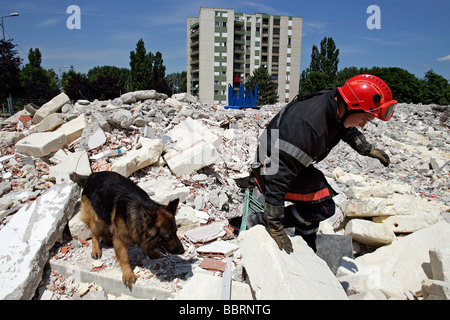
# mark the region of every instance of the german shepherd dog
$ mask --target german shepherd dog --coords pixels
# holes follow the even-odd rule
[[[107,245],[113,245],[122,270],[124,284],[131,290],[136,278],[131,268],[128,252],[128,248],[134,244],[138,244],[150,258],[160,257],[162,253],[182,254],[185,250],[176,233],[177,229],[175,221],[175,213],[180,199],[173,200],[166,206],[161,205],[150,199],[146,192],[129,179],[115,172],[103,171],[84,176],[74,173],[70,175],[71,179],[79,184],[83,189],[81,200],[82,220],[90,229],[92,233],[92,258],[99,259],[102,255],[99,243],[100,236]]]

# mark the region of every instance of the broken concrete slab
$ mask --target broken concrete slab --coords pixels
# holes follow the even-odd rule
[[[224,223],[219,222],[215,222],[208,225],[202,226],[190,231],[186,232],[184,236],[194,243],[206,243],[226,235],[226,231],[224,229]]]
[[[52,159],[56,158],[60,161],[57,165],[50,167],[49,173],[49,177],[56,179],[56,185],[70,180],[69,175],[74,172],[80,175],[88,176],[92,173],[89,161],[87,152],[85,151],[73,152],[66,152],[59,150]]]
[[[181,235],[200,226],[200,222],[197,216],[196,211],[196,210],[190,207],[186,206],[181,206],[178,210],[175,217],[177,226],[177,234]]]
[[[144,182],[138,183],[138,186],[142,188],[153,200],[161,204],[168,204],[171,200],[179,199],[180,203],[184,202],[190,193],[190,188],[183,186],[182,187],[178,186],[178,180],[170,178],[161,178],[159,179],[151,180]]]
[[[450,300],[450,282],[446,282],[438,280],[431,279],[427,279],[422,282],[422,292],[424,300]]]
[[[65,93],[61,93],[55,97],[51,100],[40,107],[35,113],[33,118],[33,122],[34,124],[38,124],[40,122],[46,117],[53,113],[57,112],[61,109],[64,104],[69,103],[70,103],[70,99]]]
[[[341,263],[341,260],[345,257],[353,258],[352,247],[352,238],[349,236],[317,233],[316,244],[317,250],[316,254],[326,262],[333,274],[335,274]]]
[[[231,243],[227,241],[218,240],[211,243],[202,246],[198,248],[197,249],[197,253],[204,256],[213,257],[220,257],[224,258],[229,256],[233,254],[239,247],[238,245]]]
[[[128,152],[124,155],[117,159],[112,165],[111,170],[120,174],[126,177],[128,177],[134,172],[138,170],[153,164],[153,163],[157,162],[164,149],[164,144],[162,140],[158,139],[153,139],[141,138],[140,141],[141,147],[138,149],[134,149]]]
[[[219,154],[216,149],[211,143],[207,142],[199,142],[190,148],[186,150],[180,152],[168,153],[164,156],[165,161],[173,173],[177,176],[185,175],[189,175],[207,166],[212,164],[219,158]]]
[[[56,132],[51,132],[35,133],[28,136],[17,142],[15,146],[16,147],[16,151],[22,154],[35,157],[41,157],[46,156],[53,152],[57,151],[63,147],[67,142],[67,138],[63,133],[55,131]]]
[[[431,268],[433,279],[450,282],[450,246],[444,246],[446,247],[432,248],[429,252]]]
[[[396,238],[394,233],[389,225],[381,223],[377,223],[366,220],[358,219],[351,219],[347,224],[345,228],[345,234],[352,237],[352,239],[361,243],[371,246],[378,247],[383,245],[392,243]]]
[[[3,145],[12,145],[16,144],[19,140],[23,139],[25,136],[22,132],[16,132],[0,131],[0,144]]]
[[[54,132],[59,132],[64,134],[67,138],[67,143],[70,144],[81,136],[83,131],[86,126],[86,119],[84,114],[81,114],[81,115],[74,119],[62,125]]]
[[[120,109],[113,112],[108,119],[108,123],[111,125],[125,129],[128,129],[133,123],[134,119],[131,112],[127,110],[121,109]]]
[[[383,294],[383,299],[389,298],[390,299],[405,299],[405,289],[402,283],[391,275],[384,273],[378,266],[367,265],[362,262],[344,256],[336,274],[336,276],[349,296],[361,293],[368,292],[375,290],[380,290]]]
[[[174,298],[174,300],[221,300],[222,282],[222,278],[208,274],[199,272],[199,273],[194,274],[177,294]],[[251,290],[248,284],[236,281],[231,281],[231,300],[253,300]]]
[[[377,223],[382,223],[387,225],[392,228],[394,233],[411,233],[429,226],[433,225],[441,220],[441,215],[438,211],[434,213],[419,214],[409,215],[398,215],[386,217],[374,217],[372,220]]]
[[[347,217],[372,217],[383,216],[424,214],[440,212],[444,212],[449,209],[444,203],[407,194],[392,194],[392,195],[381,197],[371,197],[359,199],[355,199],[351,198],[343,202],[341,208],[344,213]]]
[[[385,273],[392,276],[403,284],[406,290],[410,290],[417,293],[421,288],[421,281],[428,278],[424,269],[430,264],[429,250],[436,247],[448,246],[448,240],[450,237],[450,225],[446,222],[440,222],[429,227],[422,229],[402,238],[399,238],[391,244],[379,248],[374,252],[366,254],[355,259],[356,262],[362,262],[368,265],[376,266]]]
[[[0,230],[0,282],[0,299],[31,299],[34,295],[41,278],[44,266],[48,259],[50,249],[60,237],[69,217],[72,213],[79,194],[79,186],[69,181],[49,190],[33,202],[21,208],[11,219],[6,227]]]
[[[54,130],[65,122],[62,114],[60,113],[53,113],[46,117],[40,122],[35,126],[36,131],[39,132],[45,132]]]
[[[289,254],[280,250],[264,226],[259,225],[239,234],[239,244],[243,264],[248,274],[250,285],[257,299],[270,300],[289,299],[317,299],[321,300],[334,299],[347,299],[347,295],[339,282],[323,260],[318,257],[300,236],[290,238],[293,246],[293,252]]]

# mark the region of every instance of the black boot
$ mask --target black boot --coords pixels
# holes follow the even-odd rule
[[[310,248],[312,248],[315,253],[317,253],[316,242],[317,234],[318,233],[314,232],[307,234],[304,233],[306,232],[302,230],[297,227],[295,229],[295,235],[299,235],[303,238]]]
[[[267,223],[263,212],[257,212],[255,213],[248,213],[245,218],[246,220],[246,222],[247,230],[256,225],[262,225],[267,226]]]

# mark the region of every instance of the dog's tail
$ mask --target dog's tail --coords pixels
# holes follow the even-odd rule
[[[73,172],[69,175],[70,177],[70,179],[76,183],[82,188],[84,188],[85,183],[87,179],[89,176],[84,175],[80,175],[74,172]]]

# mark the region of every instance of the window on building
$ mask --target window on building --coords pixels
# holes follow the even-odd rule
[[[227,22],[223,22],[222,25],[224,27],[228,26],[227,25]]]
[[[279,26],[280,24],[280,19],[274,19],[273,22],[273,24]]]

